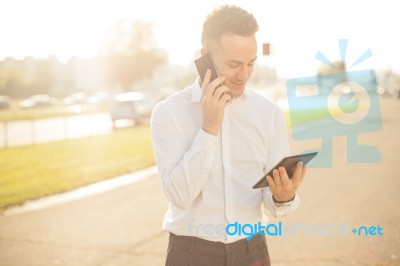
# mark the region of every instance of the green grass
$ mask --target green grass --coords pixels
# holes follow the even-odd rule
[[[150,166],[155,164],[151,143],[149,127],[142,127],[117,130],[108,135],[74,140],[55,142],[30,146],[0,149],[0,212],[8,207],[22,203],[27,200],[36,199],[41,197],[71,190],[89,184],[131,172]]]
[[[295,123],[292,122],[289,111],[285,111],[285,116],[288,128],[289,127],[294,127],[323,119],[331,116],[330,115],[326,110],[310,109],[312,110],[299,110],[294,114],[296,117]]]
[[[291,114],[288,109],[285,112],[286,123],[289,128],[310,123],[330,117],[333,115],[343,115],[343,113],[350,113],[354,111],[354,106],[351,101],[350,103],[340,106],[332,107],[328,110],[326,107],[305,109],[292,111]],[[363,104],[359,106],[360,110],[367,108],[369,108],[367,104]]]

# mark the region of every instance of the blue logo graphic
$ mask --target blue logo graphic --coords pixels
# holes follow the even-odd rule
[[[382,126],[377,88],[377,83],[375,71],[371,69],[352,71],[342,71],[325,57],[322,53],[318,52],[315,58],[333,68],[332,73],[300,78],[289,79],[286,84],[293,139],[301,140],[321,139],[321,148],[317,156],[309,163],[309,167],[327,168],[332,167],[332,137],[337,136],[347,136],[347,163],[378,163],[381,159],[381,153],[376,147],[368,145],[362,145],[358,143],[357,138],[358,134],[381,130]],[[347,48],[347,40],[339,39],[339,45],[342,65],[344,66]],[[352,68],[372,56],[371,50],[367,49],[348,69]]]
[[[193,219],[188,222],[188,235],[200,237],[221,236],[246,236],[246,240],[251,240],[255,235],[260,234],[264,236],[280,237],[285,238],[300,234],[304,236],[317,237],[348,236],[352,235],[362,237],[378,237],[384,235],[382,226],[378,225],[365,225],[353,227],[347,224],[337,224],[333,223],[329,224],[323,224],[283,223],[280,221],[277,223],[270,223],[264,224],[260,221],[254,224],[246,223],[242,224],[237,221],[229,224],[215,224],[211,223],[201,224],[203,223],[197,224],[195,219]]]

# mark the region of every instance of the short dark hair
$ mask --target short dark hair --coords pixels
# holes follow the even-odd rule
[[[248,36],[253,34],[257,32],[259,28],[258,24],[256,20],[252,14],[241,8],[236,6],[230,5],[225,5],[213,10],[207,17],[203,25],[202,37],[201,42],[202,40],[203,47],[209,48],[210,42],[215,42],[219,41],[222,35],[228,33],[233,33],[242,36]]]

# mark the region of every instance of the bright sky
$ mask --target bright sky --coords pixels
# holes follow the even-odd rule
[[[374,55],[353,69],[372,68],[378,70],[390,68],[400,73],[400,39],[394,35],[399,33],[400,19],[393,0],[360,1],[348,0],[309,0],[303,1],[293,0],[233,1],[207,0],[197,1],[171,0],[167,1],[157,0],[136,1],[124,0],[0,0],[0,59],[9,56],[20,58],[30,55],[45,58],[53,54],[63,61],[74,55],[87,58],[95,56],[111,29],[120,19],[153,21],[156,25],[155,32],[159,46],[167,50],[169,54],[170,62],[185,65],[190,64],[196,52],[200,47],[200,37],[202,24],[205,17],[212,8],[221,4],[236,4],[253,13],[259,22],[260,30],[258,37],[259,43],[268,42],[272,43],[272,56],[262,57],[260,48],[259,63],[274,66],[281,77],[297,77],[314,75],[318,64],[315,54],[319,51],[332,60],[340,59],[338,39],[349,39],[346,61],[350,66],[369,47]]]

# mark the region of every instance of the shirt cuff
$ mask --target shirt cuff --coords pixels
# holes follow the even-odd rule
[[[193,147],[195,147],[197,149],[205,149],[206,151],[213,152],[215,151],[217,145],[218,137],[213,135],[206,132],[202,129],[200,129],[195,138],[193,142]]]
[[[294,198],[292,204],[288,206],[277,207],[274,202],[273,199],[272,192],[271,195],[267,200],[269,201],[268,204],[269,206],[273,206],[272,210],[269,211],[273,212],[271,214],[276,217],[281,217],[286,216],[294,211],[299,208],[300,202],[300,198],[296,193]]]

